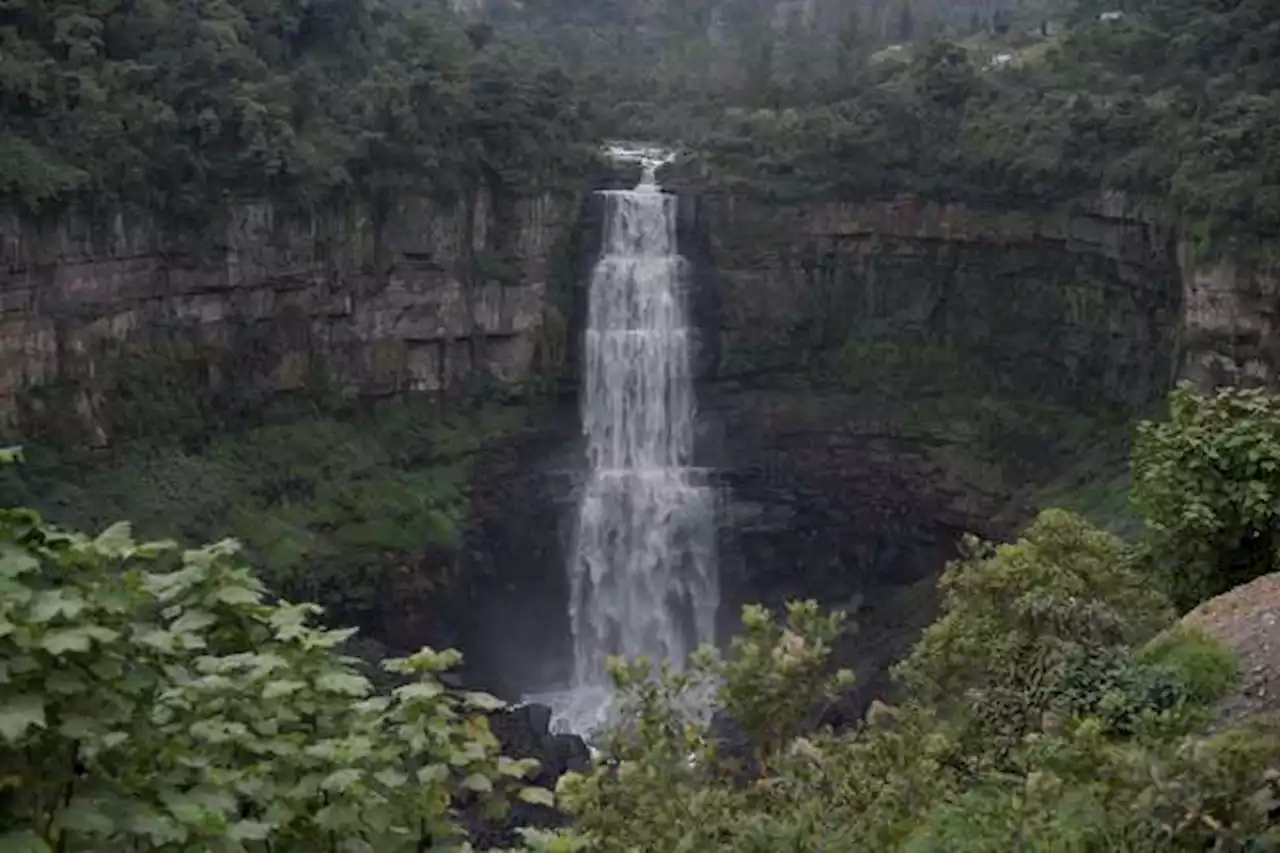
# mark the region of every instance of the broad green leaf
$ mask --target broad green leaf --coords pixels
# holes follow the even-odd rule
[[[127,521],[120,521],[113,524],[104,530],[95,538],[92,544],[97,549],[110,556],[119,556],[124,555],[133,548],[132,529],[131,523]]]
[[[36,592],[29,605],[28,619],[32,622],[38,624],[46,623],[60,616],[70,619],[75,618],[85,608],[86,602],[75,589],[51,589]]]
[[[232,606],[251,605],[260,603],[262,597],[260,593],[242,586],[227,586],[219,589],[216,594],[216,598],[223,603]]]
[[[346,768],[330,774],[321,781],[320,788],[325,791],[344,791],[361,780],[363,772],[356,768]]]
[[[154,559],[172,551],[178,548],[178,544],[173,540],[160,540],[149,542],[141,543],[135,546],[133,550],[133,556],[145,559]]]
[[[537,758],[528,758],[517,760],[512,759],[506,756],[498,756],[498,771],[501,775],[514,778],[523,778],[536,771],[541,766]]]
[[[372,688],[370,682],[362,676],[352,673],[336,671],[327,673],[316,679],[316,688],[323,691],[345,695],[362,697],[367,695]]]
[[[466,705],[472,708],[483,711],[495,711],[507,707],[507,703],[489,694],[481,692],[468,692],[463,694],[463,698]]]
[[[257,841],[266,840],[270,835],[272,828],[269,824],[248,820],[243,820],[232,824],[228,828],[227,833],[230,838],[239,841]]]
[[[116,826],[112,817],[103,811],[100,804],[87,799],[74,798],[68,806],[60,810],[57,816],[57,825],[66,830],[104,835],[112,832]]]
[[[431,681],[421,681],[396,688],[394,692],[402,701],[417,699],[429,699],[442,695],[445,691],[444,687],[437,682]]]
[[[212,625],[216,622],[216,617],[206,611],[200,610],[188,610],[168,627],[170,631],[178,634],[199,632]]]
[[[376,781],[380,784],[393,789],[403,786],[408,780],[408,776],[400,771],[389,769],[382,769],[373,774]]]
[[[473,791],[484,793],[491,792],[494,786],[492,780],[483,774],[475,773],[467,776],[463,781],[463,787]]]
[[[262,694],[263,699],[270,700],[290,695],[306,687],[306,682],[286,680],[277,680],[269,682],[264,686]]]
[[[168,843],[180,843],[188,837],[188,830],[169,816],[154,810],[148,806],[144,806],[128,817],[127,824],[131,832],[148,837],[157,846]]]
[[[176,638],[173,633],[160,629],[150,629],[142,632],[134,639],[138,643],[164,653],[174,653],[176,649]]]
[[[88,740],[97,734],[102,728],[101,724],[93,718],[80,714],[66,714],[59,725],[57,731],[64,736],[73,740]]]
[[[40,562],[27,551],[7,542],[2,542],[0,546],[0,578],[13,579],[25,574],[39,570]]]
[[[46,726],[45,708],[44,703],[38,696],[22,695],[4,700],[0,707],[0,735],[10,744],[18,742],[31,727],[42,728]]]
[[[49,631],[40,640],[40,646],[47,651],[55,656],[61,656],[69,652],[87,652],[92,646],[92,633],[85,628],[77,627]]]
[[[441,783],[448,779],[449,775],[449,768],[444,764],[433,763],[420,768],[415,774],[419,782],[425,784]]]
[[[531,786],[521,788],[517,795],[520,800],[527,803],[551,808],[555,806],[555,801],[554,794],[549,790],[544,788]]]

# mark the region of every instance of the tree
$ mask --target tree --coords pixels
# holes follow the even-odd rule
[[[949,566],[940,582],[944,596],[943,615],[926,630],[911,654],[894,672],[914,698],[963,718],[996,757],[1016,747],[1027,732],[1037,729],[1068,675],[1072,662],[1093,659],[1115,648],[1130,647],[1154,635],[1169,619],[1168,603],[1136,568],[1120,539],[1063,510],[1044,510],[1015,543],[993,546],[969,539],[963,558]]]

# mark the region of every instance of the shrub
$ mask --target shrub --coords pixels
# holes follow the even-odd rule
[[[460,659],[456,653],[427,650],[382,664],[401,684],[380,695],[336,649],[355,632],[324,630],[308,624],[319,607],[270,600],[231,540],[185,552],[170,542],[135,543],[128,524],[115,524],[94,539],[47,524],[33,510],[4,509],[0,519],[0,849],[36,851],[145,850],[259,851],[424,850],[460,840],[457,810],[471,799],[500,812],[509,786],[535,769],[536,763],[503,758],[482,714],[502,704],[483,694],[452,694],[435,677]],[[535,802],[550,801],[544,789],[521,788],[518,795]]]
[[[1047,510],[1041,513],[1016,543],[993,546],[969,539],[964,557],[947,568],[940,582],[944,593],[943,616],[926,630],[911,654],[894,672],[915,700],[967,718],[973,725],[973,734],[994,757],[1013,749],[1025,734],[1039,726],[1042,714],[1071,689],[1082,662],[1150,637],[1170,619],[1168,604],[1135,568],[1122,541],[1063,510]]]
[[[1205,397],[1184,383],[1170,394],[1168,421],[1143,423],[1138,427],[1133,459],[1133,502],[1145,521],[1147,549],[1176,605],[1183,610],[1276,568],[1280,529],[1280,397],[1260,389],[1227,388]]]

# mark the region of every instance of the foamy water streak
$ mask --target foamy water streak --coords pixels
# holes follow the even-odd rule
[[[714,548],[714,494],[699,469],[691,468],[696,408],[691,369],[691,333],[685,302],[685,265],[677,252],[675,198],[657,189],[653,176],[662,159],[647,155],[642,161],[645,176],[634,191],[605,191],[605,245],[590,282],[588,323],[585,335],[582,419],[591,469],[580,500],[573,553],[568,569],[571,590],[570,615],[574,647],[573,685],[569,691],[544,697],[556,708],[559,726],[587,733],[608,718],[612,706],[605,663],[609,655],[667,660],[679,669],[698,644],[713,640],[718,594]]]

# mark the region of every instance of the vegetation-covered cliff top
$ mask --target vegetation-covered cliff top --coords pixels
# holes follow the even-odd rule
[[[907,192],[1003,207],[1043,208],[1096,200],[1102,190],[1119,190],[1181,214],[1204,241],[1230,232],[1280,234],[1280,104],[1280,14],[1268,0],[1065,0],[1037,3],[901,0],[855,3],[722,0],[599,3],[559,2],[458,4],[345,1],[280,5],[227,0],[181,7],[115,2],[87,5],[10,4],[0,15],[7,45],[0,83],[0,190],[12,206],[39,210],[71,200],[126,199],[195,217],[230,194],[270,192],[305,201],[413,187],[451,194],[482,181],[518,190],[558,183],[579,172],[603,137],[663,139],[698,152],[703,182],[778,198],[873,197]]]

